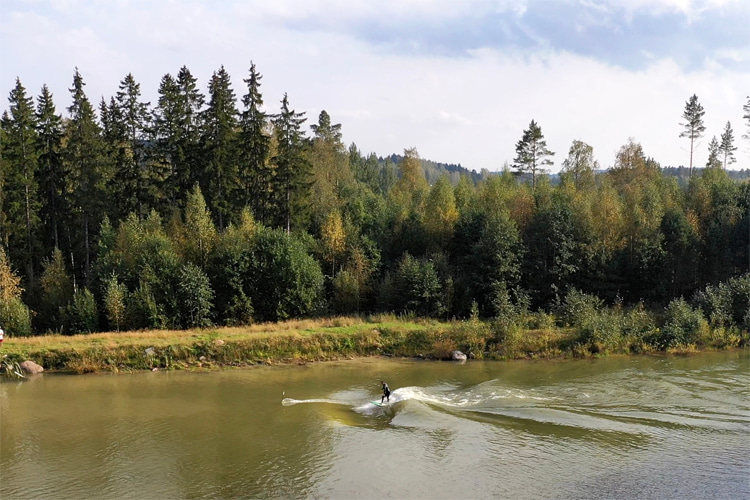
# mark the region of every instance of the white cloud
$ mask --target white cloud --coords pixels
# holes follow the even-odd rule
[[[59,14],[73,3],[65,1],[56,9],[19,10],[0,19],[0,95],[8,95],[17,74],[33,96],[46,81],[54,93],[59,112],[69,105],[68,90],[75,65],[82,71],[92,103],[114,94],[122,77],[131,71],[141,85],[145,100],[155,103],[160,77],[187,64],[204,91],[209,77],[222,63],[232,77],[238,99],[245,91],[243,82],[252,60],[263,75],[262,90],[267,111],[276,112],[283,93],[288,92],[291,106],[308,115],[308,124],[316,122],[320,110],[326,109],[334,122],[341,123],[345,141],[356,142],[361,151],[387,155],[415,145],[423,157],[442,162],[460,163],[468,168],[496,170],[514,159],[514,145],[532,118],[539,123],[553,152],[557,171],[574,138],[590,143],[603,167],[612,164],[616,150],[632,136],[643,145],[644,151],[664,165],[688,164],[687,144],[677,136],[686,99],[695,92],[706,110],[707,136],[696,155],[696,165],[706,163],[704,149],[712,135],[719,135],[729,119],[740,137],[742,109],[750,84],[746,50],[729,47],[716,52],[692,70],[679,65],[676,58],[653,53],[638,71],[550,46],[540,49],[479,48],[461,57],[391,52],[341,29],[296,30],[285,22],[313,15],[383,19],[384,15],[456,16],[469,8],[510,12],[519,5],[510,1],[440,2],[290,2],[215,4],[194,0],[182,2],[149,2],[81,4],[75,14]],[[635,0],[643,8],[698,9],[705,2]],[[738,158],[737,168],[750,167],[750,158]],[[625,0],[607,0],[606,5],[626,4]],[[725,66],[725,60],[740,61],[740,65]]]

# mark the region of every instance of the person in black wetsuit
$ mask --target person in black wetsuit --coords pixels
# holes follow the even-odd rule
[[[383,394],[381,398],[381,405],[385,399],[387,401],[389,402],[389,397],[391,392],[387,384],[383,381],[381,381],[382,386]]]

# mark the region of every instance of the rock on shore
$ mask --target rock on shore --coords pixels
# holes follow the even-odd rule
[[[42,373],[45,369],[41,366],[32,361],[27,360],[20,363],[20,367],[24,373],[31,374],[35,374]]]

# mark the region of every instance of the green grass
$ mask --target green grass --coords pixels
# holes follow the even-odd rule
[[[114,332],[69,336],[55,335],[7,338],[0,352],[0,371],[10,374],[17,363],[29,359],[41,365],[47,370],[80,373],[170,369],[200,370],[261,364],[301,363],[377,355],[439,359],[449,358],[452,351],[458,349],[474,359],[494,359],[498,360],[577,357],[621,353],[641,353],[655,350],[641,339],[633,339],[622,335],[609,344],[581,343],[580,331],[546,324],[528,328],[519,326],[503,327],[496,323],[476,320],[445,322],[430,320],[400,319],[387,315],[379,315],[371,318],[341,317],[292,321],[234,327],[185,330],[155,330],[131,332]],[[713,348],[734,347],[736,342],[725,343],[725,334]]]

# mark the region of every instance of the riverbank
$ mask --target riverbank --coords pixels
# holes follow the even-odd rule
[[[389,316],[370,318],[343,317],[207,329],[116,332],[69,336],[55,335],[7,338],[0,352],[0,369],[9,374],[24,360],[34,361],[48,371],[81,373],[153,370],[199,370],[267,364],[303,363],[379,355],[431,359],[450,359],[452,351],[461,351],[471,359],[509,360],[514,359],[583,357],[607,354],[656,352],[656,348],[643,337],[622,336],[615,342],[606,343],[585,341],[578,330],[549,325],[536,328],[502,328],[498,324],[476,320],[445,322],[427,320],[404,320]],[[682,346],[671,351],[687,352],[707,348],[728,348],[742,346],[742,342],[711,341],[708,337],[701,345]]]

